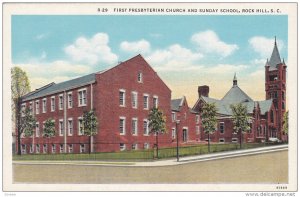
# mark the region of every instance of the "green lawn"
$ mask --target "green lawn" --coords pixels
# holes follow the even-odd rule
[[[12,160],[127,160],[131,161],[138,160],[136,161],[143,160],[153,160],[155,156],[156,152],[152,149],[147,150],[128,151],[118,152],[103,153],[81,154],[29,154],[18,156],[20,155],[14,155]],[[191,155],[208,154],[208,147],[204,144],[200,144],[202,145],[187,146],[179,148],[179,154],[181,157]],[[237,143],[233,143],[227,144],[211,144],[210,148],[211,152],[220,152],[225,151],[236,150],[241,146]],[[167,158],[176,157],[176,147],[172,148],[163,148],[159,149],[159,159]],[[267,146],[266,144],[262,143],[246,143],[242,145],[242,149],[254,148],[258,147]]]

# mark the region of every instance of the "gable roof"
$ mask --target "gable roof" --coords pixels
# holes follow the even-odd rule
[[[221,99],[223,103],[232,104],[244,102],[252,102],[253,100],[242,90],[236,85],[234,85],[225,95],[222,99]]]
[[[89,84],[95,82],[95,73],[91,73],[93,74],[86,75],[82,77],[77,78],[67,81],[56,84],[54,83],[49,84],[46,88],[41,88],[29,93],[23,97],[23,101],[31,100],[40,97],[45,96],[56,93],[69,90],[74,88]]]
[[[171,110],[174,111],[179,111],[180,109],[181,104],[182,102],[182,98],[180,99],[172,99],[171,102]]]

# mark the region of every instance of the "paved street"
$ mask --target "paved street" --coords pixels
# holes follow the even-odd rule
[[[88,166],[76,165],[65,165],[61,164],[55,165],[33,165],[13,164],[13,178],[16,183],[105,183],[192,183],[288,183],[288,150],[254,155],[243,156],[207,161],[188,163],[180,165],[147,167],[135,166],[110,166],[92,165]]]

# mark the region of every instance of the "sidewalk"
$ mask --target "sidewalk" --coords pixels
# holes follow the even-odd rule
[[[137,166],[144,167],[150,167],[169,166],[185,164],[195,162],[207,161],[212,160],[222,159],[250,155],[261,154],[271,152],[288,150],[288,145],[277,145],[279,146],[263,147],[243,150],[239,150],[223,152],[200,155],[192,156],[187,156],[179,158],[179,163],[176,158],[166,159],[162,160],[137,162],[107,161],[13,161],[13,164],[32,165],[78,165],[109,166],[116,166],[139,167]]]

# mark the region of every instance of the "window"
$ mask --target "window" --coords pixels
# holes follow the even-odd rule
[[[121,107],[125,107],[125,90],[121,90],[123,89],[119,90],[119,104]]]
[[[133,144],[132,145],[132,150],[137,150],[138,149],[138,145],[139,144],[135,143]]]
[[[21,115],[22,117],[25,116],[26,104],[25,103],[21,105]]]
[[[68,108],[72,108],[73,107],[73,103],[72,92],[69,92],[68,95]]]
[[[224,122],[220,122],[219,125],[219,130],[221,134],[224,134],[225,128],[225,123]]]
[[[46,103],[47,105],[46,101],[47,101],[45,97],[42,101],[42,112],[45,113],[46,113],[46,106],[47,108]]]
[[[143,99],[143,107],[144,109],[148,109],[149,107],[148,98],[150,97],[148,95],[144,94]]]
[[[73,121],[74,120],[70,119],[68,121],[68,135],[73,135]]]
[[[87,92],[87,90],[85,89],[81,90],[79,90],[78,93],[78,103],[79,105],[77,106],[86,106],[87,104],[86,96]]]
[[[196,134],[200,134],[200,126],[196,126]]]
[[[285,104],[286,103],[282,102],[282,107],[283,111],[285,108]]]
[[[39,123],[37,121],[36,126],[36,130],[35,128],[36,132],[36,137],[39,137],[40,136]]]
[[[200,116],[198,115],[196,115],[195,118],[196,124],[199,124],[200,120]]]
[[[138,75],[138,82],[141,83],[143,82],[143,77],[141,72],[139,72]]]
[[[83,121],[81,117],[78,119],[78,135],[83,135],[84,134]]]
[[[149,149],[149,143],[145,142],[147,143],[144,143],[144,149]]]
[[[55,96],[52,96],[51,99],[51,112],[55,111]]]
[[[126,150],[126,145],[124,143],[120,143],[120,151],[122,151]]]
[[[132,133],[133,135],[137,135],[138,129],[138,123],[137,118],[132,118]]]
[[[23,144],[21,146],[21,152],[22,154],[26,154],[26,146],[27,145]]]
[[[38,143],[36,146],[36,153],[40,153],[40,145]]]
[[[252,133],[252,122],[250,122],[249,124],[250,130],[249,128],[248,133]]]
[[[34,148],[33,144],[30,144],[30,153],[33,153],[35,151],[33,150]]]
[[[60,119],[59,122],[59,135],[62,136],[64,135],[64,123],[62,119]]]
[[[172,128],[172,139],[175,139],[176,137],[176,129],[174,128]]]
[[[143,124],[143,131],[144,135],[149,135],[149,133],[148,120],[146,119],[144,119]]]
[[[132,92],[132,108],[137,108],[138,105],[137,100],[138,96],[137,98],[137,92]]]
[[[232,142],[235,143],[239,142],[238,141],[237,138],[232,138]]]
[[[59,97],[59,110],[63,110],[63,94],[60,94]]]
[[[69,144],[68,148],[68,152],[71,153],[73,153],[73,144]]]
[[[52,153],[56,153],[56,148],[55,144],[52,144]]]
[[[30,102],[29,107],[29,111],[31,116],[33,113],[33,102]]]
[[[174,112],[172,112],[172,122],[175,122],[176,120],[176,113]]]
[[[270,115],[271,124],[272,123],[274,123],[274,117],[273,110],[271,110]]]
[[[43,153],[47,153],[47,144],[44,144],[43,147]]]
[[[39,101],[36,101],[36,106],[35,104],[36,110],[36,114],[39,114]]]
[[[219,141],[219,143],[224,143],[225,141],[225,139],[224,138],[220,138]]]
[[[84,144],[80,144],[80,153],[84,153],[85,151],[85,145]]]
[[[62,144],[60,144],[60,153],[64,153],[64,145]]]
[[[120,135],[125,135],[125,117],[120,117],[119,122],[119,129]]]
[[[155,96],[153,98],[153,107],[156,108],[158,107],[158,98],[159,97]]]
[[[282,98],[284,101],[285,97],[285,92],[282,92]]]

